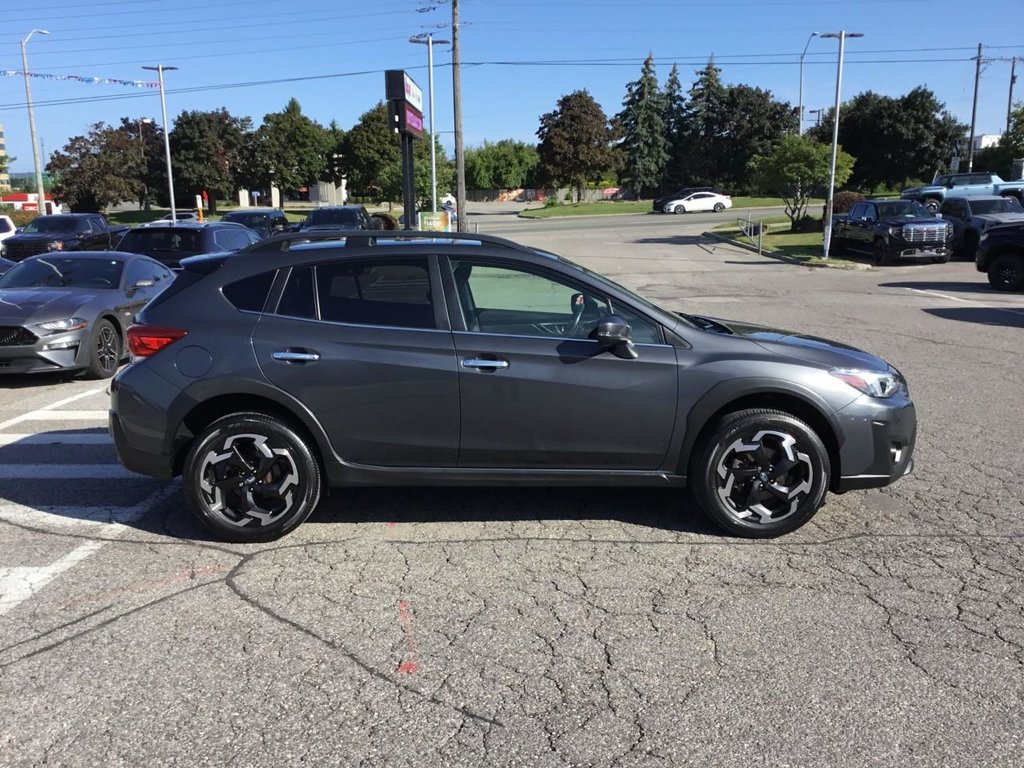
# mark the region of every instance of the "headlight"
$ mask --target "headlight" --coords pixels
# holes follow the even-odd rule
[[[861,392],[872,397],[881,398],[889,398],[896,394],[904,383],[901,377],[893,371],[882,372],[853,369],[833,369],[829,373]]]
[[[888,231],[891,237],[900,237],[902,234],[902,229],[899,225],[888,226]]]
[[[58,251],[63,250],[65,244],[61,241],[52,241],[47,244],[48,251]]]
[[[87,327],[88,323],[85,319],[78,317],[69,318],[41,323],[38,327],[51,333],[65,332],[82,329]]]

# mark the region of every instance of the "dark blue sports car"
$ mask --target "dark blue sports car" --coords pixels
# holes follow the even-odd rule
[[[41,254],[17,263],[0,276],[0,373],[29,373],[63,370],[82,370],[95,379],[112,377],[126,354],[125,332],[139,310],[173,281],[174,272],[148,256],[114,251]]]

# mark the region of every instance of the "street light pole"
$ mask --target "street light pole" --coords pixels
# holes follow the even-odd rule
[[[157,71],[159,76],[159,85],[164,133],[164,137],[169,194],[171,213],[171,220],[172,226],[176,221],[176,210],[173,183],[168,120],[167,115],[163,72],[177,70],[177,67],[159,64],[155,66],[143,66],[143,70]]]
[[[833,133],[828,190],[826,205],[825,219],[823,223],[824,232],[823,243],[823,258],[828,260],[832,233],[832,219],[837,153],[843,63],[846,39],[863,37],[863,33],[848,33],[844,31],[833,33],[826,33],[819,35],[823,38],[835,38],[839,40],[839,51],[838,55],[835,99],[833,119]]]
[[[37,33],[45,35],[49,34],[48,30],[34,29],[20,42],[28,113],[29,119],[30,137],[33,155],[38,204],[37,210],[40,215],[46,215],[45,192],[43,181],[41,160],[31,93],[26,47],[33,34]]]
[[[436,166],[435,134],[434,127],[433,54],[432,47],[434,43],[443,44],[449,44],[449,40],[434,40],[432,34],[427,34],[425,39],[419,36],[410,37],[409,42],[417,44],[426,44],[428,53],[428,89],[429,111],[429,129],[431,176],[431,191],[432,213],[437,213],[437,189]]]
[[[817,32],[812,32],[808,38],[804,49],[799,61],[799,95],[798,118],[798,135],[802,135],[804,119],[803,98],[804,70],[804,59],[810,43],[813,38],[819,35]]]

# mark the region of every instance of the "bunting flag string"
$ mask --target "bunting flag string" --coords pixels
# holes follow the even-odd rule
[[[28,72],[29,77],[58,81],[71,81],[92,84],[109,84],[140,88],[159,88],[159,82],[154,82],[139,80],[129,80],[113,78],[97,77]],[[25,73],[19,70],[0,70],[0,76],[15,77],[22,77]]]

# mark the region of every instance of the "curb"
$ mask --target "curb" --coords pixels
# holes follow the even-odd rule
[[[868,271],[873,270],[873,266],[851,263],[842,263],[844,264],[818,262],[814,263],[807,263],[781,253],[762,249],[759,255],[787,263],[810,268],[816,268],[837,269],[855,271]],[[749,244],[711,231],[704,231],[701,235],[720,242],[736,246],[756,254],[758,250]]]

